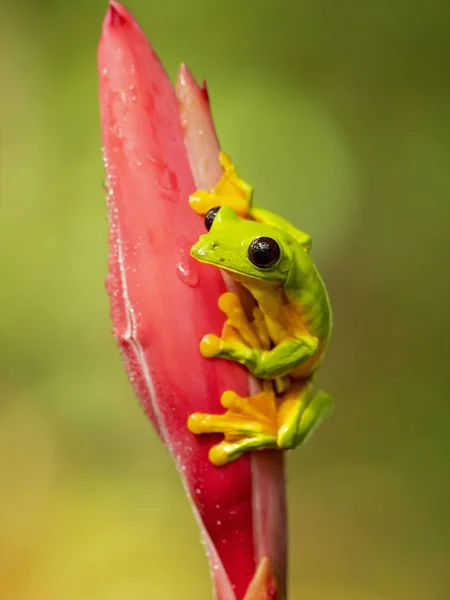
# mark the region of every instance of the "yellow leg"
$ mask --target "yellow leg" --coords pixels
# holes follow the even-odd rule
[[[279,398],[277,444],[280,449],[292,449],[305,442],[324,419],[331,411],[333,403],[331,396],[323,392],[318,392],[314,397],[312,394],[312,382],[311,379],[295,383]]]
[[[223,392],[221,403],[228,410],[222,415],[216,415],[201,413],[193,413],[188,420],[188,427],[191,432],[196,434],[213,433],[223,433],[226,440],[212,447],[210,454],[210,458],[213,463],[219,465],[233,460],[246,451],[252,449],[275,447],[277,442],[276,420],[276,398],[271,389],[249,397],[241,397],[232,391]]]
[[[206,334],[202,339],[200,345],[200,350],[204,357],[213,357],[226,348],[228,353],[232,355],[234,351],[240,354],[244,353],[246,356],[251,353],[253,349],[269,350],[271,343],[264,320],[262,313],[257,306],[253,312],[254,317],[253,321],[249,321],[237,295],[231,292],[225,292],[219,299],[219,308],[226,314],[227,318],[223,328],[221,337],[211,334]]]
[[[276,436],[272,435],[255,435],[257,436],[244,438],[236,441],[224,441],[212,447],[209,453],[209,458],[212,463],[218,466],[221,466],[237,458],[247,451],[268,449],[277,447]]]
[[[271,342],[265,321],[264,316],[259,306],[255,306],[253,310],[253,322],[252,324],[259,342],[261,349],[265,350],[269,350],[271,346]]]
[[[227,410],[224,415],[215,415],[204,413],[195,413],[190,416],[188,422],[188,428],[195,434],[220,432],[227,436],[236,437],[251,434],[276,434],[276,401],[273,391],[264,391],[249,397],[241,397],[231,390],[222,393],[221,403]]]
[[[269,381],[265,383],[265,390],[258,394],[248,397],[241,397],[231,391],[224,392],[220,401],[227,410],[223,415],[195,413],[189,417],[188,427],[193,434],[223,433],[225,439],[211,448],[209,458],[215,465],[222,465],[233,460],[245,452],[252,450],[260,450],[268,448],[291,449],[305,442],[306,440],[329,412],[332,404],[331,397],[321,391],[311,399],[311,379],[295,383],[278,398],[275,394]]]
[[[247,318],[239,298],[237,295],[231,292],[225,292],[219,299],[219,303],[218,303],[220,310],[226,314],[227,318],[225,325],[228,327],[233,327],[239,334],[245,344],[252,348],[261,348],[258,333]],[[221,337],[225,337],[223,333]]]
[[[244,218],[249,216],[252,194],[252,187],[237,176],[235,167],[229,158],[225,153],[220,152],[219,157],[220,163],[224,168],[224,172],[221,178],[215,187],[211,192],[204,190],[199,190],[190,195],[189,202],[191,208],[198,214],[205,215],[212,208],[219,206],[228,206],[234,209],[237,214]]]

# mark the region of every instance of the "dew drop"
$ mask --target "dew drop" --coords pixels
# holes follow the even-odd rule
[[[150,162],[154,165],[155,171],[155,180],[161,194],[163,196],[168,200],[174,203],[178,202],[179,192],[179,187],[177,174],[168,167],[160,156],[155,157],[149,157]]]
[[[178,276],[181,281],[190,287],[196,287],[199,282],[199,274],[197,266],[194,262],[190,257],[186,257],[186,258],[179,262],[176,267]]]
[[[200,488],[196,488],[196,490],[195,490],[197,495],[199,495],[201,493],[201,489]]]
[[[112,135],[118,138],[123,138],[124,136],[123,129],[117,124],[115,124],[110,127],[110,131]]]
[[[136,91],[136,87],[134,84],[130,84],[129,87],[130,94],[129,98],[130,102],[135,102],[137,97]]]
[[[163,196],[167,198],[170,201],[174,203],[178,201],[178,195],[179,189],[177,175],[166,166],[160,172],[157,178],[157,182],[159,189]]]
[[[222,521],[221,520],[217,520],[216,523],[219,527],[222,523]]]
[[[139,151],[136,147],[132,147],[134,148],[131,148],[130,153],[134,159],[136,163],[136,165],[140,167],[143,165],[144,159],[142,155],[141,155]]]

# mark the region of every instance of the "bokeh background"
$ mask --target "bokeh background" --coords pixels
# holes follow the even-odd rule
[[[450,597],[450,491],[449,312],[450,122],[450,8],[445,0],[312,1],[242,2],[129,0],[129,4],[174,79],[178,63],[185,60],[198,78],[207,77],[221,142],[256,188],[258,204],[275,209],[313,235],[315,257],[328,284],[335,309],[335,336],[321,376],[323,387],[334,393],[338,405],[333,417],[304,449],[288,456],[290,527],[290,598],[306,600],[445,600]],[[96,47],[107,2],[90,0],[71,2],[24,0],[2,4],[1,29],[2,104],[1,112],[0,309],[0,596],[6,600],[209,600],[209,575],[198,532],[173,465],[132,395],[111,334],[106,293],[107,239],[97,98]]]

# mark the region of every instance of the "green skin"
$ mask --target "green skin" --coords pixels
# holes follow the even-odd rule
[[[309,254],[311,238],[280,217],[262,209],[251,208],[251,215],[255,220],[241,219],[231,208],[224,206],[219,210],[209,232],[201,237],[191,250],[191,255],[201,262],[216,266],[226,271],[251,292],[263,314],[268,331],[274,345],[270,350],[252,348],[242,343],[230,342],[214,336],[214,352],[207,355],[235,361],[245,365],[254,376],[264,379],[273,379],[288,376],[291,381],[305,382],[297,408],[289,418],[280,428],[276,445],[281,448],[292,448],[304,441],[328,413],[331,406],[331,397],[321,391],[313,398],[311,392],[313,374],[321,362],[325,348],[331,333],[332,319],[330,303],[325,286]],[[281,252],[276,264],[268,268],[257,267],[250,261],[248,252],[251,241],[260,236],[273,238],[278,244]],[[303,326],[290,331],[285,322],[280,322],[280,315],[287,306]],[[249,439],[244,450],[272,446],[274,441]]]

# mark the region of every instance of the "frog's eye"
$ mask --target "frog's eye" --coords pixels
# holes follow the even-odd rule
[[[281,253],[279,244],[273,239],[269,237],[257,237],[250,243],[248,251],[248,256],[250,260],[256,267],[263,268],[267,268],[271,267],[279,260]]]
[[[217,206],[209,210],[206,214],[204,218],[204,223],[207,230],[208,231],[210,230],[217,214],[220,208],[221,207]]]

